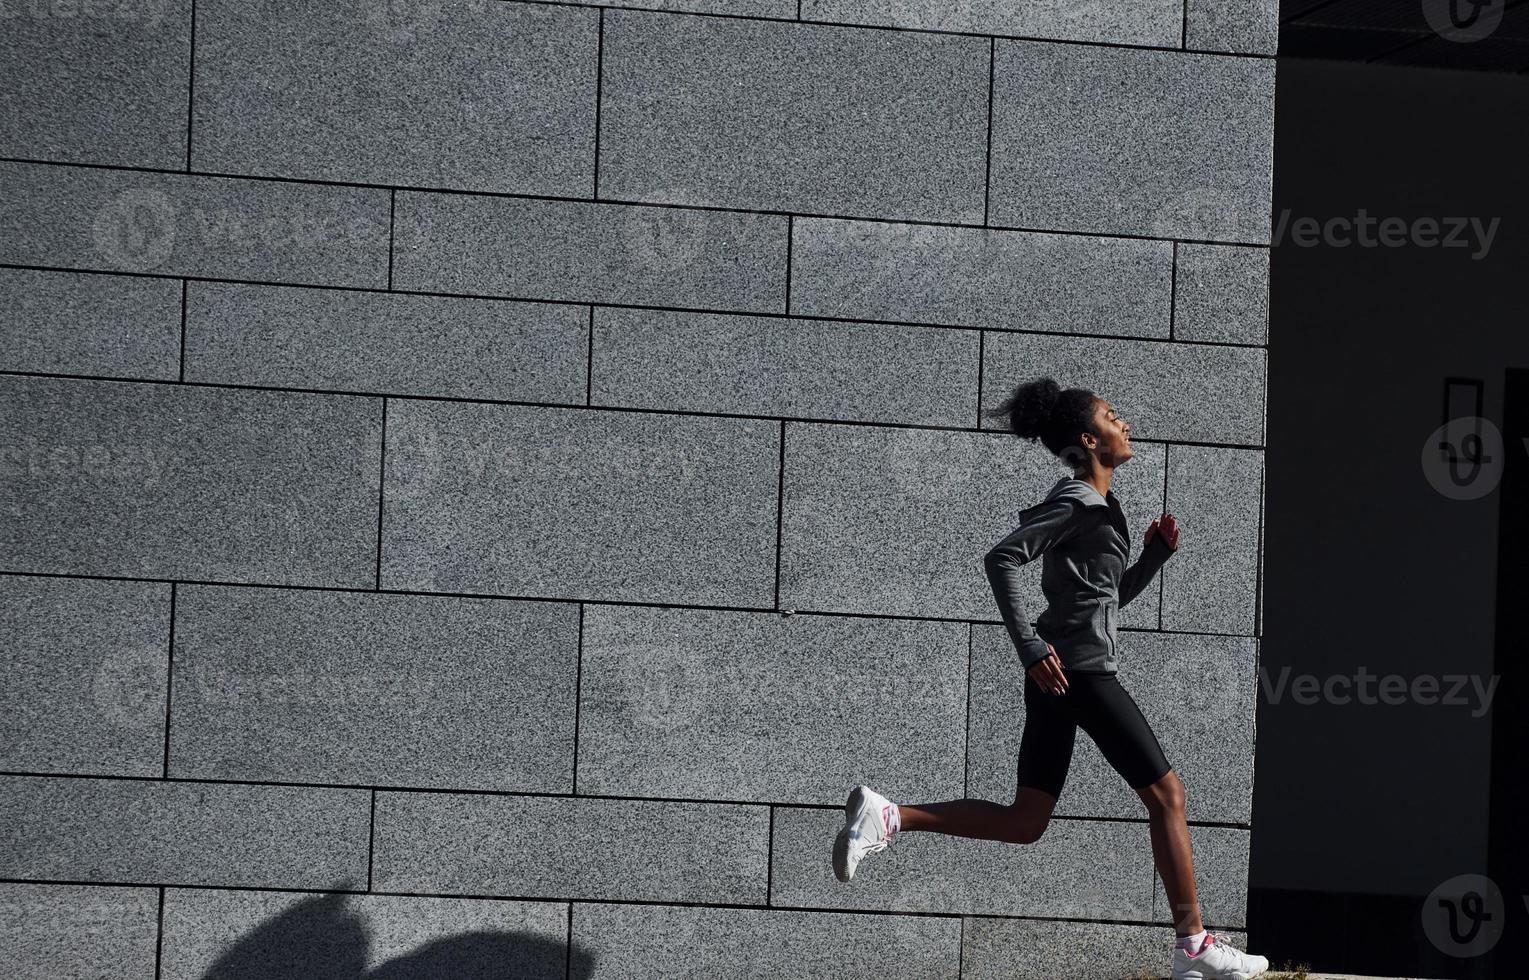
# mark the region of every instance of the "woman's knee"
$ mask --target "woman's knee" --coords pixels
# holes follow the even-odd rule
[[[1182,782],[1174,771],[1170,769],[1166,774],[1153,783],[1137,791],[1151,814],[1166,813],[1182,813],[1185,808],[1185,792]]]
[[[1049,825],[1050,818],[1056,803],[1056,796],[1032,787],[1019,787],[1015,799],[1010,806],[1009,829],[1011,833],[1011,842],[1025,844],[1034,843],[1040,839]]]
[[[1015,811],[1008,825],[1008,842],[1019,844],[1033,844],[1042,837],[1049,823],[1049,817],[1038,817],[1032,813],[1024,812],[1015,807],[1010,808]]]

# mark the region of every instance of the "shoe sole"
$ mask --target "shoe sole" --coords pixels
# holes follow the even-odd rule
[[[850,837],[849,833],[865,803],[865,787],[859,785],[850,792],[844,807],[845,823],[836,836],[833,854],[833,863],[835,875],[839,881],[847,883],[853,878],[853,872],[849,868]]]
[[[1254,978],[1265,976],[1270,968],[1266,967],[1250,973],[1233,972],[1226,980],[1254,980]],[[1175,975],[1175,980],[1203,980],[1205,974],[1198,970],[1181,976]]]

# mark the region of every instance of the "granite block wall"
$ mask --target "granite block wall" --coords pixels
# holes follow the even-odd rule
[[[620,4],[452,0],[14,0],[0,39],[0,619],[0,973],[20,978],[405,977],[1100,977],[1162,968],[1172,929],[1141,805],[1084,736],[1051,828],[1029,847],[909,834],[844,887],[832,877],[828,852],[846,791],[863,780],[901,801],[1012,796],[1023,678],[982,574],[981,556],[1060,474],[1053,460],[979,417],[1017,382],[1042,373],[1102,392],[1133,423],[1139,456],[1115,477],[1134,537],[1164,508],[1180,516],[1181,553],[1123,618],[1121,670],[1185,782],[1205,921],[1239,939],[1245,920],[1260,602],[1275,25],[1273,1],[658,0]]]

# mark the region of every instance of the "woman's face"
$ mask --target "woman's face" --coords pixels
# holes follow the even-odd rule
[[[1114,409],[1108,402],[1101,398],[1096,401],[1094,421],[1096,431],[1100,434],[1095,452],[1101,464],[1110,467],[1117,467],[1134,456],[1129,436],[1131,427]]]

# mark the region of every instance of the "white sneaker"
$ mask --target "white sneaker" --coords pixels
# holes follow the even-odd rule
[[[1208,932],[1201,950],[1193,955],[1178,947],[1174,948],[1172,976],[1173,980],[1245,980],[1265,974],[1269,967],[1269,962],[1265,957],[1246,953],[1227,943],[1213,933]]]
[[[895,807],[890,800],[861,784],[851,791],[845,805],[845,824],[836,837],[833,854],[834,875],[842,882],[850,881],[862,859],[867,855],[885,850],[897,832],[889,828]]]

